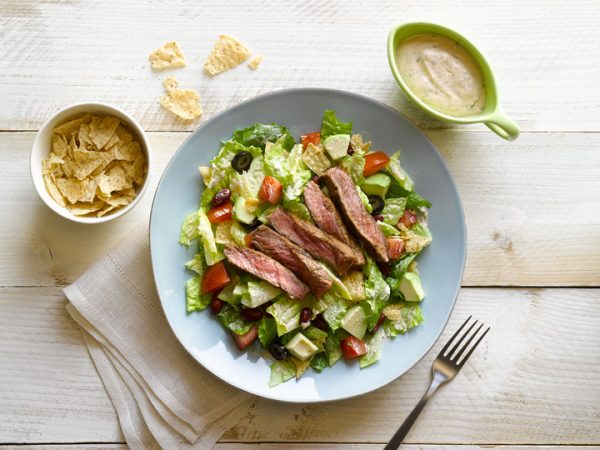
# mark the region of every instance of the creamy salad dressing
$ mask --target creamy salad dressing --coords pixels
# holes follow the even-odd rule
[[[481,71],[473,56],[455,41],[444,36],[435,34],[417,34],[402,41],[398,47],[396,55],[396,63],[401,75],[414,95],[433,108],[448,115],[460,117],[481,113],[485,105],[485,89]]]

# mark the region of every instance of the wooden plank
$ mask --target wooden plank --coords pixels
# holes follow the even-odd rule
[[[39,444],[35,445],[0,445],[0,450],[38,450],[43,447],[46,450],[69,450],[76,448],[79,450],[127,450],[128,446],[124,444],[72,444],[52,445]],[[266,443],[217,443],[213,450],[306,450],[315,448],[315,443],[278,443],[274,444]],[[552,446],[494,445],[493,449],[510,450],[525,450],[529,449],[542,450],[564,450],[587,449],[595,449],[600,447],[594,446]],[[343,450],[347,449],[368,450],[380,450],[383,444],[356,444],[340,443],[336,444],[318,443],[318,448],[324,450]],[[456,448],[456,445],[435,445],[403,444],[402,450],[425,450],[429,449],[440,450],[444,450]],[[462,450],[480,450],[481,446],[466,445],[462,445],[458,447]]]
[[[506,143],[487,133],[462,133],[450,131],[428,132],[448,162],[457,181],[464,202],[469,236],[468,260],[463,283],[467,286],[490,285],[553,286],[596,286],[600,284],[600,186],[596,171],[600,164],[600,133],[526,133],[515,143]],[[31,184],[26,158],[35,133],[0,133],[0,146],[3,150],[3,165],[0,169],[0,203],[3,219],[0,223],[0,286],[62,285],[75,279],[108,248],[128,233],[136,224],[147,220],[155,186],[169,158],[186,137],[188,133],[150,133],[156,163],[152,175],[152,184],[141,203],[130,213],[117,221],[92,227],[71,223],[55,215],[39,200]]]
[[[509,444],[600,445],[598,402],[600,398],[600,334],[596,332],[600,314],[600,289],[470,289],[463,289],[447,330],[431,352],[405,376],[376,392],[358,399],[319,405],[291,405],[259,400],[240,424],[222,438],[222,442],[283,442],[378,443],[385,442],[417,401],[427,385],[431,361],[454,329],[471,313],[491,325],[492,331],[458,377],[433,398],[408,438],[410,444]],[[0,434],[2,441],[17,443],[122,442],[115,416],[77,331],[63,309],[63,298],[58,288],[2,288],[0,292],[0,401]]]
[[[0,11],[0,97],[6,100],[0,110],[0,130],[36,130],[48,116],[67,103],[91,100],[100,100],[117,104],[138,118],[148,130],[191,130],[198,125],[178,122],[157,104],[162,91],[161,80],[167,75],[151,72],[147,58],[150,52],[168,40],[179,40],[187,57],[188,67],[174,72],[184,86],[199,89],[206,119],[246,98],[270,91],[301,86],[328,87],[358,92],[403,110],[422,127],[433,129],[448,127],[411,107],[401,94],[390,72],[386,56],[386,33],[396,23],[423,19],[455,28],[474,41],[494,66],[505,110],[527,131],[599,131],[600,94],[595,81],[600,73],[600,59],[594,57],[600,44],[600,6],[593,0],[570,2],[540,0],[510,4],[490,3],[475,6],[472,1],[403,1],[356,2],[311,0],[297,4],[266,2],[249,6],[242,0],[223,2],[210,1],[126,2],[115,0],[99,2],[23,2],[19,0],[2,0]],[[259,71],[251,71],[245,65],[211,80],[202,73],[202,65],[219,33],[233,33],[256,52],[266,56]],[[482,125],[466,128],[482,131]]]

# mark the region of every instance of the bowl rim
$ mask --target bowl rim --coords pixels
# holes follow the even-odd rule
[[[61,108],[50,116],[38,129],[31,148],[29,160],[30,172],[30,177],[38,196],[48,208],[60,216],[73,222],[84,224],[96,224],[105,223],[123,216],[134,208],[139,202],[148,188],[151,176],[152,160],[152,150],[146,134],[140,123],[132,116],[120,108],[110,103],[86,101],[69,104]],[[41,172],[41,166],[38,167],[36,156],[41,153],[42,135],[48,128],[56,126],[58,122],[68,120],[71,115],[85,114],[85,108],[101,110],[99,112],[108,113],[112,112],[122,116],[138,137],[146,158],[147,173],[144,182],[131,203],[113,213],[109,213],[102,217],[86,217],[74,215],[65,207],[58,204],[48,193]],[[45,158],[51,151],[51,144],[47,150],[46,156],[42,155],[41,159]],[[78,114],[75,110],[80,110]]]
[[[171,156],[162,173],[157,183],[152,202],[149,218],[148,241],[154,284],[161,308],[171,329],[182,347],[201,367],[215,377],[239,390],[259,397],[284,403],[296,404],[303,403],[313,403],[317,404],[335,402],[363,396],[383,388],[404,375],[413,368],[428,354],[439,339],[446,327],[456,305],[462,285],[468,250],[467,230],[464,206],[456,181],[447,162],[428,136],[408,117],[394,108],[380,101],[361,94],[338,89],[314,87],[306,87],[302,88],[289,88],[272,91],[252,97],[223,110],[198,126],[179,146]],[[443,320],[443,324],[426,350],[401,374],[389,379],[379,386],[359,393],[349,395],[335,399],[298,400],[294,399],[284,399],[247,389],[229,380],[222,379],[220,375],[204,365],[183,343],[180,333],[173,325],[161,297],[160,290],[156,275],[152,244],[152,226],[155,209],[155,205],[159,190],[165,176],[177,156],[192,138],[206,126],[213,121],[218,120],[221,116],[256,100],[292,93],[311,93],[309,92],[331,93],[356,98],[367,102],[376,104],[400,116],[420,132],[427,141],[435,150],[435,156],[440,162],[449,176],[456,194],[460,211],[460,217],[462,225],[462,236],[464,244],[462,261],[460,263],[460,278],[452,296],[452,303],[447,315]]]

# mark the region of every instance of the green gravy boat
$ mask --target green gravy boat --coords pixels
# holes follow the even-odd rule
[[[473,44],[464,37],[451,29],[435,24],[419,22],[398,25],[391,30],[388,36],[387,49],[389,65],[394,76],[404,93],[411,101],[433,117],[443,121],[462,124],[483,123],[501,137],[507,140],[515,140],[519,135],[519,129],[516,123],[505,114],[499,103],[497,90],[492,70],[484,57]],[[459,43],[474,59],[481,71],[484,83],[485,93],[485,106],[481,113],[465,116],[452,116],[439,111],[427,104],[412,92],[403,78],[396,63],[396,52],[399,45],[403,40],[411,36],[422,33],[435,34],[444,36]]]

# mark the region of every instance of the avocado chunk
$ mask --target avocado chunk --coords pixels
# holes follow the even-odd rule
[[[370,195],[379,196],[377,197],[385,198],[391,183],[391,179],[389,176],[382,173],[378,173],[365,179],[362,185],[361,183],[361,188],[365,194]]]
[[[330,156],[332,160],[336,160],[341,158],[347,154],[348,147],[350,143],[350,134],[338,134],[330,136],[323,141],[323,146]]]
[[[399,288],[404,297],[406,301],[415,302],[419,302],[425,297],[425,293],[420,279],[418,275],[412,272],[406,272],[400,280],[400,284]]]
[[[233,209],[233,214],[235,219],[243,223],[247,224],[251,224],[254,220],[257,217],[247,209],[246,204],[246,199],[243,197],[238,197],[235,201]]]
[[[359,339],[363,338],[366,332],[367,327],[366,316],[363,309],[358,304],[348,310],[342,319],[341,324],[342,328],[354,336]]]
[[[295,357],[303,361],[308,359],[319,351],[318,347],[304,335],[299,332],[285,345],[286,349]]]

